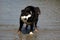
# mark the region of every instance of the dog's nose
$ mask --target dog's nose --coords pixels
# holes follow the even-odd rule
[[[25,17],[24,20],[27,20]]]

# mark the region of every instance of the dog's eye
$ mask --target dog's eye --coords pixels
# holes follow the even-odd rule
[[[32,14],[32,11],[29,12]]]

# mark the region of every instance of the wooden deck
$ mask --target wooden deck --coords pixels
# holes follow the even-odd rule
[[[35,31],[33,35],[29,35],[29,34],[23,34],[23,33],[20,34],[18,39],[18,35],[16,34],[17,29],[12,30],[12,27],[10,29],[6,28],[6,26],[3,26],[3,27],[0,26],[1,29],[0,29],[0,40],[60,40],[60,31],[59,30],[39,30],[39,32],[36,33]],[[5,28],[3,29],[3,28]],[[11,29],[11,30],[10,30]]]

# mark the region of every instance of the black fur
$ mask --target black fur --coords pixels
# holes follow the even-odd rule
[[[34,25],[36,29],[37,27],[38,17],[40,13],[41,15],[39,7],[29,6],[28,5],[25,9],[21,10],[20,23],[19,31],[21,31],[22,28],[24,23],[21,19],[21,16],[25,16],[29,14],[31,14],[30,11],[32,11],[32,15],[27,21],[29,23],[26,23],[26,30],[29,24],[31,28],[30,29],[31,33],[32,32]]]

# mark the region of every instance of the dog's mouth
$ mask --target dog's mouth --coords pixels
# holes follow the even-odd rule
[[[26,24],[31,24],[31,22],[27,22],[27,20],[22,19],[22,21]]]
[[[23,19],[22,21],[25,23],[28,21]]]

